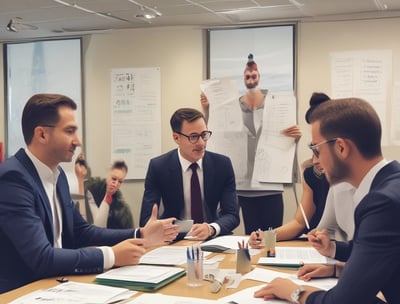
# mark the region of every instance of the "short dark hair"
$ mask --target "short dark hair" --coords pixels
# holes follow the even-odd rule
[[[310,118],[311,123],[318,121],[320,122],[320,134],[327,139],[339,137],[351,140],[356,146],[363,157],[369,159],[381,155],[381,137],[382,133],[380,120],[374,108],[367,101],[357,98],[347,98],[343,99],[332,100],[332,102],[325,102],[321,104],[311,113]]]
[[[124,162],[126,161],[121,160],[117,160],[115,161],[114,161],[111,167],[111,169],[114,169],[125,170],[125,172],[128,172],[128,167],[126,163]]]
[[[305,115],[305,119],[308,124],[310,124],[310,116],[311,114],[318,105],[331,99],[330,98],[330,97],[324,93],[318,92],[314,92],[311,97],[309,103],[310,107],[307,111]]]
[[[23,110],[21,122],[22,124],[22,130],[25,142],[28,146],[31,143],[34,133],[35,128],[38,126],[52,125],[56,125],[60,119],[58,110],[60,106],[65,106],[74,110],[78,109],[76,103],[70,98],[66,96],[57,94],[46,94],[45,93],[33,95],[27,102]]]
[[[182,125],[184,121],[191,122],[201,118],[205,121],[205,118],[203,114],[199,111],[195,109],[191,108],[181,108],[177,110],[176,110],[171,117],[170,122],[171,127],[173,132],[178,131],[180,133],[182,129]]]

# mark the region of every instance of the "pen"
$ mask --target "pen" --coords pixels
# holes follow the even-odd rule
[[[188,260],[192,260],[192,257],[190,255],[189,247],[187,247],[187,253],[186,251],[187,257]]]
[[[301,203],[300,202],[299,207],[305,222],[305,224],[308,230],[310,230],[310,226],[306,216],[305,213],[305,212]]]
[[[259,227],[256,232],[256,241],[260,242],[261,241],[260,236],[261,230]]]

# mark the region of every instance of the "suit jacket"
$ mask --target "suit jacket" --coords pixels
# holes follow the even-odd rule
[[[369,192],[361,201],[355,211],[355,231],[353,240],[347,244],[342,243],[336,249],[336,257],[344,259],[348,258],[337,285],[329,291],[320,291],[312,293],[307,300],[306,304],[315,303],[377,303],[375,296],[381,290],[388,303],[400,303],[400,199],[400,165],[396,160],[385,166],[378,172],[373,181]]]
[[[99,248],[81,248],[91,246],[111,246],[134,235],[132,229],[120,230],[109,230],[90,225],[84,220],[71,200],[67,179],[62,169],[57,182],[57,192],[62,211],[63,220],[62,241],[62,248],[53,248],[53,222],[50,204],[44,188],[37,172],[32,162],[23,149],[0,165],[0,241],[1,247],[0,270],[0,293],[16,288],[33,281],[47,277],[74,274],[99,273],[103,271],[103,254]]]
[[[232,233],[232,230],[238,226],[240,221],[238,205],[237,201],[235,179],[233,169],[230,159],[222,155],[206,151],[203,158],[204,204],[203,208],[205,221],[209,223],[215,222],[221,227],[221,235]],[[145,189],[142,204],[140,218],[140,225],[143,226],[150,217],[153,204],[157,203],[159,206],[162,199],[164,209],[161,218],[175,217],[179,219],[184,209],[184,204],[182,169],[180,163],[177,149],[176,149],[151,160],[148,169],[145,181]]]

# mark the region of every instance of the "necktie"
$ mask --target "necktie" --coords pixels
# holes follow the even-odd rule
[[[62,223],[61,214],[61,209],[59,203],[57,199],[56,190],[56,183],[54,183],[53,188],[53,198],[52,196],[53,202],[54,216],[53,220],[54,226],[54,247],[56,248],[60,248],[62,247],[61,236],[61,227]]]
[[[196,223],[203,223],[203,217],[202,204],[201,191],[198,177],[197,172],[197,167],[198,167],[197,163],[191,163],[190,167],[192,171],[191,182],[191,216],[195,224]]]

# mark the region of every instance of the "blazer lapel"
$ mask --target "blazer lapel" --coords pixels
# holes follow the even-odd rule
[[[31,160],[26,153],[24,149],[21,148],[15,155],[15,156],[23,165],[27,170],[31,178],[31,182],[36,184],[39,191],[41,202],[42,204],[49,221],[51,223],[51,227],[53,227],[53,221],[50,203],[45,190],[36,169]],[[51,229],[51,233],[53,234],[53,229]]]

